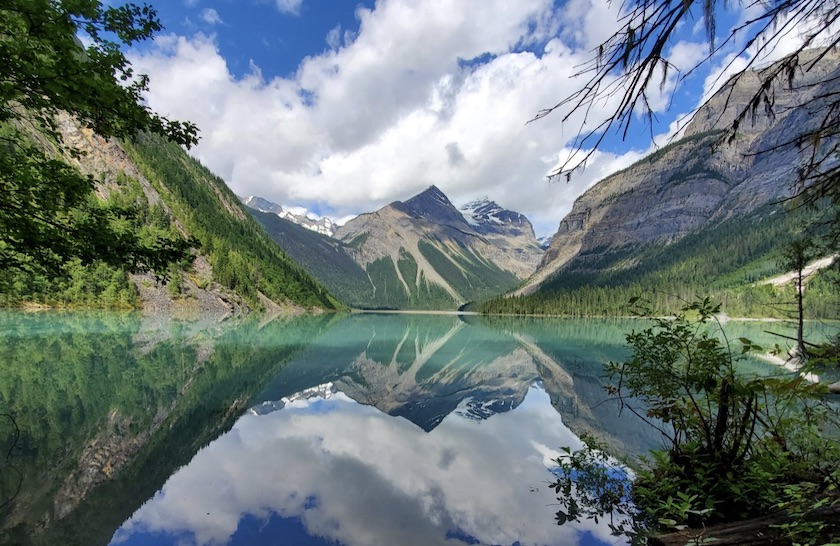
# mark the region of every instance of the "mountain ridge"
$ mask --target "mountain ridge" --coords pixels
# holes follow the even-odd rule
[[[501,229],[482,231],[468,222],[466,218],[436,186],[432,186],[405,201],[396,201],[374,212],[363,214],[349,221],[335,232],[335,237],[345,243],[356,262],[368,271],[374,285],[389,291],[390,302],[404,300],[407,306],[424,305],[424,299],[443,303],[448,301],[447,307],[458,307],[470,301],[490,297],[510,289],[533,271],[542,253],[529,222],[523,234]],[[510,218],[525,219],[521,214],[510,212]]]
[[[790,149],[759,154],[817,122],[808,118],[806,109],[792,107],[828,91],[820,81],[832,81],[840,76],[840,53],[832,52],[822,60],[813,74],[799,74],[795,82],[796,93],[779,93],[779,107],[792,106],[782,115],[771,118],[760,113],[741,124],[733,138],[721,141],[724,131],[755,91],[760,79],[753,74],[729,82],[698,111],[687,128],[683,138],[657,151],[627,168],[600,181],[576,199],[571,211],[563,219],[534,275],[514,294],[523,295],[536,293],[544,283],[570,267],[585,272],[587,262],[594,263],[611,253],[649,244],[670,244],[688,234],[731,218],[745,215],[768,203],[789,198],[795,190],[797,151]],[[635,263],[631,257],[623,267],[630,267]]]
[[[311,218],[305,214],[296,214],[283,208],[282,206],[257,196],[250,196],[246,198],[239,197],[243,204],[252,209],[262,212],[274,214],[281,218],[285,219],[312,231],[331,237],[332,237],[338,226],[329,217]]]

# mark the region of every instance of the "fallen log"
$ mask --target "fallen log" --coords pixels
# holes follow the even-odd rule
[[[791,544],[790,540],[785,538],[781,530],[774,526],[780,525],[792,521],[790,515],[786,512],[777,512],[767,515],[742,521],[713,525],[703,528],[688,529],[671,533],[654,536],[648,539],[649,546],[689,546],[705,544],[717,546],[787,545]],[[820,520],[837,526],[840,521],[840,505],[822,507],[812,512],[806,518],[810,520]]]

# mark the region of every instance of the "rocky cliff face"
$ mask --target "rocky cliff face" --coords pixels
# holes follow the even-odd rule
[[[672,242],[691,232],[721,220],[750,212],[763,205],[792,195],[795,190],[799,160],[796,150],[790,148],[766,153],[758,153],[770,149],[819,121],[809,115],[808,103],[831,89],[840,76],[840,52],[834,51],[808,71],[797,74],[792,89],[777,87],[775,95],[775,117],[760,112],[741,123],[734,138],[721,141],[722,136],[758,89],[761,76],[751,72],[725,85],[695,116],[682,139],[654,153],[630,167],[599,182],[576,200],[572,210],[561,222],[536,272],[517,293],[535,293],[541,283],[573,262],[583,270],[587,261],[628,246]]]
[[[151,273],[132,274],[129,279],[135,284],[140,304],[145,311],[190,317],[206,314],[240,314],[259,306],[272,311],[296,313],[303,309],[294,300],[273,294],[268,298],[265,286],[242,284],[236,288],[217,275],[209,248],[213,246],[200,238],[213,236],[202,232],[189,220],[201,214],[220,224],[236,225],[245,233],[232,246],[276,248],[270,240],[260,240],[261,231],[234,194],[212,173],[200,171],[196,163],[177,147],[169,165],[162,172],[149,167],[160,163],[164,160],[146,161],[138,150],[138,143],[122,143],[113,139],[104,139],[65,114],[58,117],[57,121],[66,150],[61,151],[46,143],[41,143],[55,154],[62,153],[62,159],[83,173],[94,178],[96,195],[103,200],[117,194],[138,189],[143,193],[136,197],[138,207],[142,207],[144,198],[149,207],[160,207],[182,237],[197,236],[200,246],[195,249],[193,262],[178,272],[177,290]],[[203,205],[197,205],[193,194],[206,193]],[[257,295],[249,300],[242,296],[249,288]],[[170,176],[186,186],[180,189],[170,180]],[[201,206],[199,214],[194,214],[192,207]],[[42,136],[34,133],[33,138],[43,140]],[[168,157],[162,148],[160,157]],[[151,143],[147,148],[157,150]]]
[[[335,231],[335,236],[348,245],[355,260],[368,271],[389,269],[408,298],[433,290],[441,291],[456,305],[508,289],[533,272],[542,254],[530,223],[520,214],[505,210],[490,201],[472,208],[465,214],[458,210],[438,188],[433,186],[405,202],[395,202],[373,213],[360,215]],[[374,286],[378,286],[377,277],[370,276]]]
[[[96,194],[103,200],[118,187],[116,180],[120,174],[136,180],[149,204],[162,206],[182,235],[190,236],[187,229],[123,148],[117,141],[102,138],[89,129],[83,127],[69,115],[63,114],[58,119],[60,131],[65,144],[80,154],[73,156],[66,153],[64,159],[84,173],[96,177]],[[237,295],[212,281],[212,267],[198,251],[190,273],[184,277],[181,295],[175,297],[150,273],[131,275],[131,280],[135,283],[143,310],[154,312],[165,312],[178,316],[191,316],[204,313],[217,314],[238,313],[246,308]],[[242,211],[226,202],[227,208],[232,215],[242,215]]]

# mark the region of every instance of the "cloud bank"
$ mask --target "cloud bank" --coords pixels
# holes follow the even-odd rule
[[[539,236],[552,233],[576,197],[592,183],[639,158],[640,150],[622,154],[596,152],[587,171],[568,182],[551,183],[545,178],[566,156],[582,120],[580,112],[561,125],[562,111],[535,123],[526,123],[542,108],[552,106],[584,82],[574,76],[593,46],[616,30],[617,4],[601,0],[571,0],[559,8],[550,0],[443,0],[436,2],[381,0],[374,9],[357,9],[358,29],[351,31],[336,26],[324,38],[324,52],[302,59],[294,75],[266,77],[254,62],[246,76],[234,77],[212,34],[160,36],[150,49],[129,53],[136,71],[151,76],[148,104],[163,115],[194,121],[201,129],[201,142],[191,153],[226,180],[238,195],[257,195],[287,206],[303,206],[322,215],[341,217],[374,210],[394,200],[405,200],[434,183],[456,203],[485,195],[533,220]],[[703,43],[679,42],[673,49],[674,62],[681,65],[698,58]],[[295,14],[301,9],[301,2],[277,1],[278,8]],[[661,111],[672,107],[666,98],[676,82],[670,81],[657,105]],[[590,113],[592,120],[607,113],[614,105],[607,100]]]

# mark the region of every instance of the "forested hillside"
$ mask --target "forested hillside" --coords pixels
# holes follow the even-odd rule
[[[546,281],[537,292],[529,295],[497,298],[481,306],[481,311],[491,313],[625,316],[630,313],[628,300],[641,295],[657,310],[675,310],[702,293],[722,303],[724,311],[732,315],[789,318],[794,315],[794,294],[792,286],[776,288],[759,281],[787,270],[782,263],[782,256],[791,243],[801,238],[802,228],[817,211],[807,208],[786,211],[781,205],[769,205],[744,216],[734,217],[690,234],[676,242],[628,246],[620,251],[591,253],[574,260],[559,274]],[[831,272],[824,272],[805,290],[806,316],[813,318],[835,318],[840,310],[840,297]]]
[[[0,138],[24,153],[13,163],[9,155],[3,153],[0,158],[15,187],[5,194],[11,199],[16,189],[26,188],[39,196],[30,199],[25,209],[0,222],[4,227],[4,238],[24,240],[27,236],[37,240],[29,247],[36,257],[27,255],[24,249],[17,250],[5,240],[1,243],[4,267],[0,271],[0,306],[29,305],[72,306],[111,308],[131,308],[139,305],[137,288],[129,278],[128,271],[153,269],[159,277],[170,276],[188,267],[192,259],[190,248],[192,243],[172,222],[169,212],[159,200],[151,204],[137,178],[122,171],[85,172],[79,160],[60,156],[45,137],[30,127],[8,122],[0,126]],[[89,178],[92,187],[95,179],[97,190],[80,197],[69,212],[61,212],[45,201],[66,202],[61,192],[51,195],[41,187],[45,173],[20,171],[24,163],[48,163],[53,174],[61,173],[65,182]],[[41,158],[46,151],[57,159]]]
[[[340,305],[324,288],[292,260],[268,237],[222,180],[189,156],[178,146],[154,135],[140,133],[135,141],[125,146],[143,174],[168,203],[183,226],[199,242],[201,251],[212,266],[212,279],[240,295],[253,305],[260,308],[259,293],[278,303],[288,302],[309,308],[333,309]]]
[[[291,221],[280,217],[276,214],[249,209],[250,213],[262,224],[268,234],[283,250],[293,260],[327,287],[339,300],[348,305],[360,308],[369,307],[374,301],[374,288],[366,272],[346,253],[344,243],[306,228]]]
[[[120,241],[123,253],[137,248],[138,258],[123,255],[121,264],[107,259],[108,246],[99,258],[97,246],[87,249],[87,253],[48,267],[26,266],[26,258],[22,258],[24,266],[4,268],[0,273],[0,306],[35,305],[96,308],[142,308],[138,282],[166,287],[162,296],[171,300],[188,300],[209,289],[208,300],[233,299],[255,310],[265,306],[261,294],[273,302],[309,308],[333,309],[340,306],[327,290],[284,254],[251,217],[223,181],[188,156],[179,145],[147,133],[139,134],[133,142],[109,142],[81,129],[71,118],[63,119],[63,140],[76,151],[77,157],[56,154],[58,167],[91,178],[97,191],[87,195],[74,216],[107,222],[107,232]],[[2,127],[2,135],[36,151],[45,147],[42,135],[7,124]],[[152,276],[132,277],[130,273],[145,255],[156,259],[159,266],[150,269]],[[198,263],[205,264],[201,272],[194,269]],[[66,232],[71,244],[74,230]],[[50,210],[39,211],[49,219]]]
[[[0,306],[30,306],[139,307],[155,296],[157,310],[173,300],[202,300],[197,309],[259,308],[270,303],[311,308],[333,309],[338,303],[268,239],[223,182],[187,156],[183,149],[198,143],[198,128],[189,121],[170,120],[155,113],[144,102],[149,78],[135,73],[123,52],[132,44],[152,38],[162,27],[154,8],[127,3],[111,6],[96,1],[70,2],[8,0],[0,8],[1,27],[0,100]]]
[[[67,2],[5,0],[0,8],[0,52],[0,217],[0,305],[22,304],[132,306],[136,299],[125,273],[154,272],[160,276],[190,259],[191,240],[175,232],[148,200],[137,200],[137,186],[111,169],[84,169],[87,162],[85,146],[96,143],[101,149],[112,148],[116,141],[142,131],[152,132],[187,147],[197,143],[196,125],[159,116],[145,105],[141,95],[148,89],[148,79],[134,73],[123,53],[126,47],[151,38],[161,27],[153,9],[122,3],[118,6],[103,6],[99,1]]]

